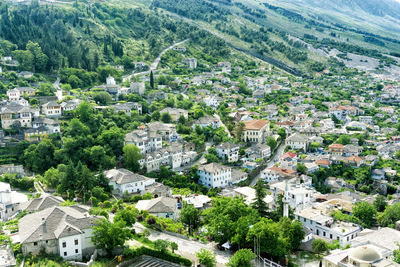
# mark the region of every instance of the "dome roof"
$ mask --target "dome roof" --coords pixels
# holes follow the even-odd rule
[[[355,260],[357,261],[368,262],[374,262],[380,259],[381,257],[381,255],[373,248],[369,246],[358,246],[360,247],[353,248],[350,253],[349,256]]]

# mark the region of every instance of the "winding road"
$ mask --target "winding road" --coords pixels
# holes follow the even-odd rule
[[[155,72],[158,67],[159,64],[163,55],[168,51],[173,48],[183,44],[189,40],[187,39],[183,41],[181,41],[170,46],[163,50],[159,55],[153,62],[150,66],[148,71],[141,72],[137,73],[135,73],[125,76],[123,76],[123,82],[128,81],[130,81],[132,77],[142,75],[148,74],[152,71]]]

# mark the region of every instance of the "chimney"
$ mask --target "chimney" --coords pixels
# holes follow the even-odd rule
[[[42,223],[43,233],[47,233],[47,230],[45,218],[42,218]]]

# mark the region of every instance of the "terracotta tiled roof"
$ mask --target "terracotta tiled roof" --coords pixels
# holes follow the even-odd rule
[[[269,123],[268,121],[264,120],[253,120],[246,122],[244,128],[246,130],[259,130]]]

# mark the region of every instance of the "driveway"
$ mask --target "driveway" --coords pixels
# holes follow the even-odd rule
[[[218,267],[226,266],[227,262],[228,262],[231,255],[228,251],[221,251],[216,248],[214,243],[203,244],[203,243],[197,241],[189,240],[168,234],[166,233],[148,229],[150,232],[149,240],[153,241],[159,239],[167,240],[172,242],[176,242],[178,245],[178,249],[176,253],[193,261],[193,262],[197,261],[196,252],[200,251],[203,248],[214,252],[215,256],[216,256],[217,266]],[[140,233],[144,231],[145,227],[139,223],[135,223],[134,228],[137,233]]]

